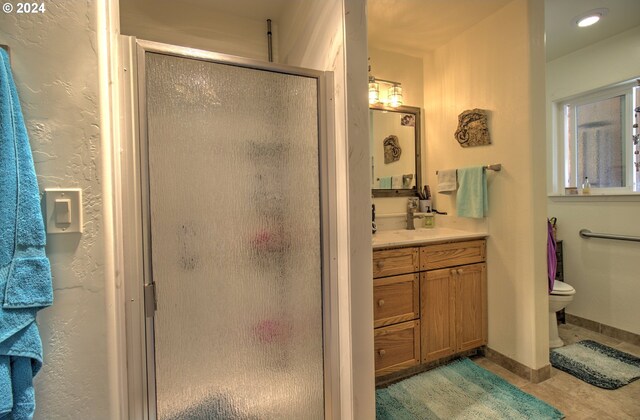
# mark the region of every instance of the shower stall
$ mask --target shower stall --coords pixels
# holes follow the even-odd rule
[[[130,138],[123,147],[122,172],[124,191],[128,362],[130,414],[150,419],[285,418],[323,419],[331,417],[333,401],[331,350],[334,343],[330,305],[328,207],[329,176],[326,131],[327,73],[258,62],[225,55],[122,37],[123,69],[128,75],[128,100],[122,102]]]

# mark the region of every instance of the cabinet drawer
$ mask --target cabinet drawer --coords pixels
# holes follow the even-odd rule
[[[399,249],[376,251],[373,252],[373,276],[376,278],[409,273],[419,271],[419,248],[403,248]]]
[[[420,266],[421,270],[431,270],[461,265],[477,263],[485,261],[486,250],[486,245],[485,240],[470,241],[433,245],[421,247],[420,252]]]
[[[413,366],[418,364],[420,360],[420,320],[415,320],[380,328],[374,330],[375,364],[376,376],[384,375]]]
[[[418,274],[406,274],[404,275],[383,278],[374,280],[374,326],[378,327],[416,319],[419,317],[419,279]]]

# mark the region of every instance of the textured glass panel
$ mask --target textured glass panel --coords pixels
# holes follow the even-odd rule
[[[577,180],[579,186],[584,177],[588,177],[592,187],[621,187],[625,185],[625,173],[623,139],[623,117],[625,97],[623,95],[582,105],[576,107],[576,118],[577,130],[576,134],[577,148]]]
[[[315,79],[148,53],[146,62],[153,277],[157,285],[158,309],[154,320],[158,419],[306,419],[323,418],[323,377],[321,268],[318,154],[317,83]]]

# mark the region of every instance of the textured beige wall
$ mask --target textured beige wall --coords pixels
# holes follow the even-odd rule
[[[545,159],[544,124],[540,121],[544,119],[544,60],[542,42],[544,16],[541,2],[515,0],[424,58],[426,151],[428,183],[436,185],[435,170],[496,163],[503,163],[503,172],[489,174],[488,305],[489,329],[489,347],[532,368],[540,368],[548,363],[547,309],[546,282],[545,226],[546,210],[544,205]],[[471,108],[488,109],[492,145],[462,149],[454,138],[458,113]],[[435,207],[455,214],[455,198],[435,193]]]
[[[44,346],[44,366],[36,379],[37,419],[111,419],[108,399],[104,257],[101,185],[100,126],[96,29],[97,3],[73,0],[46,1],[46,13],[38,15],[0,13],[0,43],[10,44],[13,69],[31,142],[40,189],[51,187],[79,187],[83,189],[84,234],[48,235],[47,251],[52,267],[55,300],[53,306],[40,312],[38,321]]]

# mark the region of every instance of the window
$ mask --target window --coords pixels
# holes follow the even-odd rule
[[[640,117],[634,110],[638,105],[639,88],[634,80],[615,87],[584,95],[560,103],[558,109],[562,117],[556,121],[562,121],[562,126],[557,132],[562,133],[561,137],[564,144],[564,171],[564,187],[580,187],[585,177],[588,177],[592,188],[599,189],[599,193],[612,193],[628,191],[638,191],[640,183],[638,152],[640,148],[635,139],[638,132],[636,116]]]

